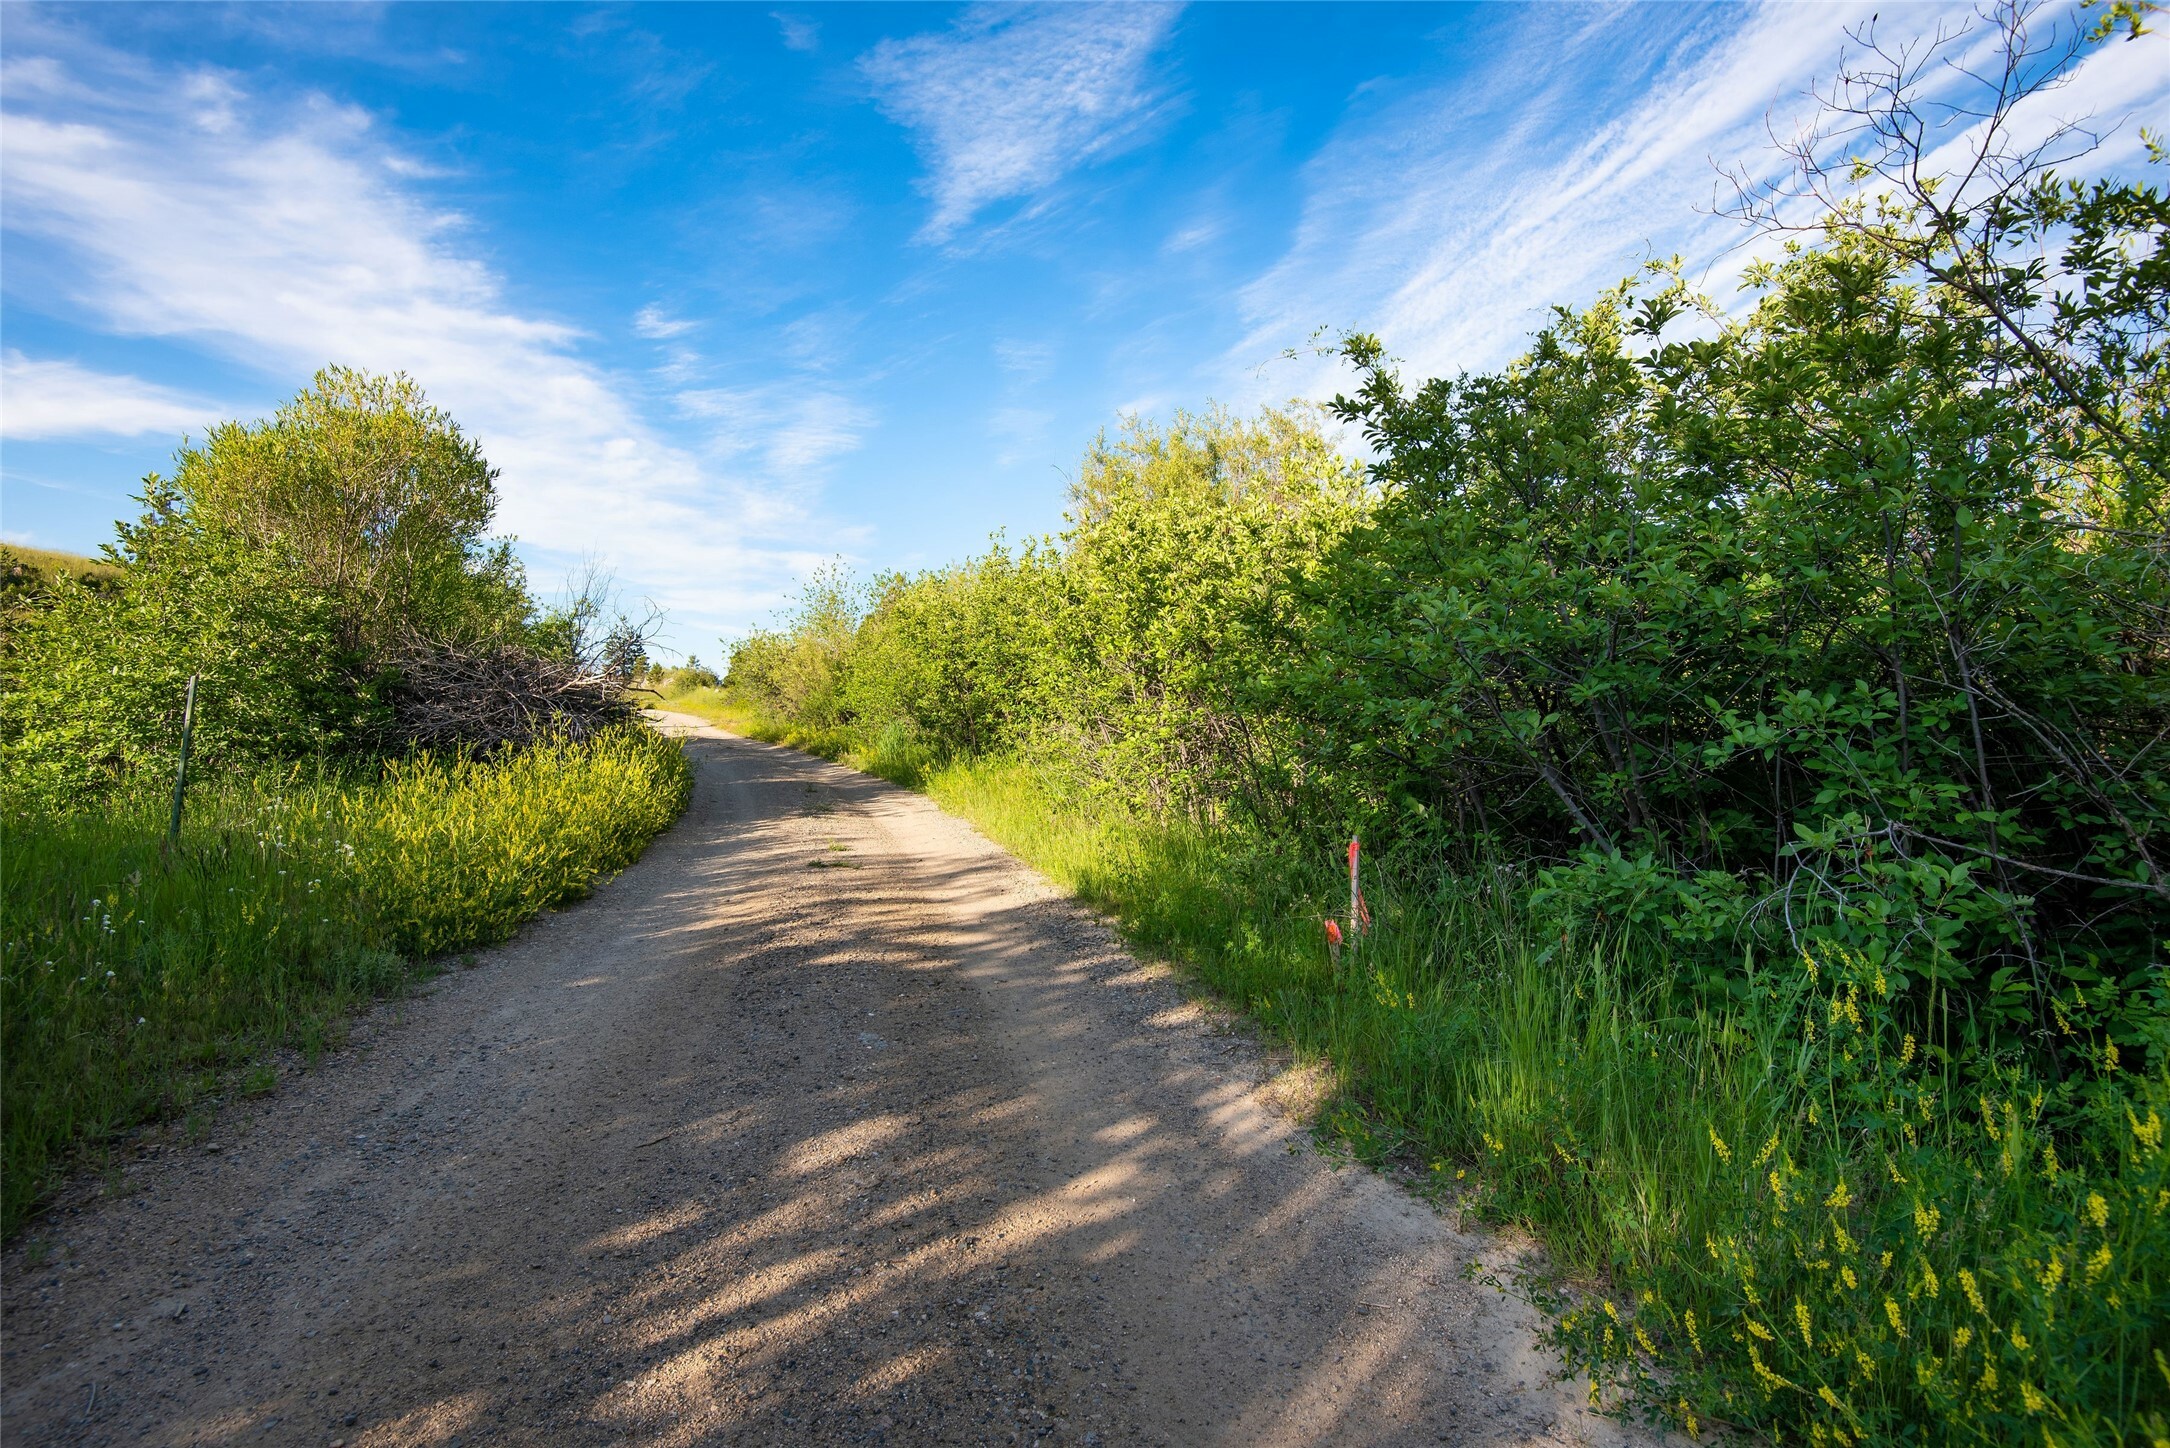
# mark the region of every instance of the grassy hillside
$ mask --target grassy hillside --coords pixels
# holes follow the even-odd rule
[[[62,573],[98,586],[109,586],[119,581],[123,571],[108,561],[56,550],[43,549],[15,543],[0,543],[0,591],[14,593],[39,586]]]

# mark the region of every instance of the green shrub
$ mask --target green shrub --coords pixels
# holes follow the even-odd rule
[[[142,515],[107,550],[119,574],[53,582],[7,615],[0,643],[0,759],[18,785],[66,798],[169,770],[178,749],[186,679],[201,676],[195,761],[206,775],[277,761],[394,749],[384,692],[397,682],[385,658],[407,639],[524,638],[541,620],[508,547],[484,536],[495,505],[493,473],[474,443],[410,381],[329,368],[271,420],[219,425],[201,445],[180,447],[172,477],[145,478]]]

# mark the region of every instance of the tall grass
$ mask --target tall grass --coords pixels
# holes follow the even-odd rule
[[[1697,1433],[1719,1424],[1807,1442],[2160,1443],[2170,1438],[2170,1080],[2115,1070],[2059,1086],[2006,1071],[1993,1091],[1962,1092],[1960,1066],[1897,1028],[1883,976],[1861,960],[1744,961],[1737,989],[1711,1003],[1682,1004],[1661,939],[1563,935],[1529,917],[1527,882],[1509,870],[1476,880],[1418,858],[1379,863],[1366,881],[1376,927],[1334,960],[1322,924],[1347,903],[1337,858],[1123,811],[1014,760],[935,761],[898,740],[870,744],[778,726],[713,693],[695,706],[742,732],[814,749],[915,785],[1117,922],[1136,945],[1180,961],[1205,985],[1331,1071],[1339,1089],[1322,1124],[1368,1161],[1408,1160],[1479,1214],[1531,1228],[1548,1247],[1549,1275],[1504,1283],[1550,1309],[1555,1344],[1614,1407],[1641,1406]]]
[[[429,955],[503,939],[533,912],[584,894],[597,877],[625,866],[682,808],[691,773],[677,745],[631,727],[579,746],[545,745],[488,762],[421,758],[395,763],[367,781],[291,773],[194,789],[180,842],[165,843],[166,800],[155,794],[105,799],[95,808],[62,810],[21,798],[0,799],[0,951],[0,1050],[5,1056],[4,1231],[14,1232],[74,1147],[188,1106],[226,1073],[280,1042],[318,1052],[357,1003],[401,986]]]
[[[333,811],[334,827],[352,846],[354,883],[379,909],[397,949],[419,957],[503,939],[533,913],[584,894],[596,877],[622,869],[680,812],[691,785],[690,769],[679,747],[643,728],[627,727],[584,744],[546,743],[488,762],[427,757],[390,762],[373,788],[341,795]]]

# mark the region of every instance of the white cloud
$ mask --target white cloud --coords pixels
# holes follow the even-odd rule
[[[975,7],[947,33],[885,41],[861,60],[862,71],[876,87],[886,114],[917,132],[933,173],[927,186],[936,206],[921,236],[935,242],[947,240],[993,202],[1040,194],[1072,169],[1113,154],[1137,138],[1156,101],[1145,76],[1147,58],[1173,22],[1177,8],[1163,5],[1085,4],[1021,9]]]
[[[756,454],[768,474],[783,483],[819,481],[828,462],[856,450],[872,419],[865,410],[837,391],[792,384],[773,384],[756,387],[688,389],[675,394],[675,405],[683,415],[718,424],[711,447],[718,457]]]
[[[276,107],[215,73],[172,74],[102,51],[9,62],[2,203],[13,258],[32,253],[57,290],[43,305],[76,307],[88,324],[112,333],[177,340],[258,369],[285,391],[328,362],[410,373],[475,436],[502,471],[499,526],[518,535],[545,571],[571,557],[600,556],[634,592],[649,593],[675,613],[677,634],[698,637],[771,606],[784,582],[819,560],[804,544],[812,498],[802,489],[718,474],[650,427],[613,377],[579,357],[580,331],[510,304],[499,277],[463,247],[467,223],[427,201],[367,113],[317,97]],[[170,427],[184,401],[147,394],[142,429]],[[780,457],[820,452],[817,441],[779,447]],[[52,373],[41,374],[46,397],[64,397]],[[78,388],[76,417],[96,417]],[[656,310],[650,324],[676,326]]]
[[[1807,90],[1837,60],[1846,25],[1869,16],[1864,4],[1719,12],[1716,29],[1695,24],[1693,12],[1638,9],[1593,14],[1579,31],[1545,27],[1467,85],[1391,101],[1334,137],[1307,165],[1305,210],[1289,252],[1241,293],[1250,333],[1228,360],[1246,370],[1325,327],[1375,330],[1412,368],[1433,374],[1496,364],[1516,353],[1552,303],[1582,304],[1652,255],[1709,259],[1742,237],[1737,223],[1712,215],[1718,163],[1768,160],[1767,119],[1783,133],[1789,111],[1808,107]],[[1270,368],[1255,385],[1285,395],[1288,374]]]
[[[813,52],[819,48],[819,25],[802,17],[779,11],[771,14],[778,25],[782,41],[786,48],[798,52]]]
[[[1244,403],[1332,391],[1345,378],[1333,361],[1261,367],[1285,348],[1302,347],[1318,328],[1372,330],[1419,376],[1497,365],[1519,353],[1552,304],[1583,305],[1645,260],[1679,253],[1721,303],[1732,303],[1744,264],[1774,248],[1715,210],[1732,196],[1717,167],[1737,164],[1766,177],[1782,168],[1771,136],[1789,136],[1818,110],[1813,91],[1836,71],[1848,37],[1877,7],[1861,3],[1699,13],[1631,6],[1572,31],[1548,26],[1466,86],[1390,100],[1353,120],[1307,163],[1305,210],[1288,252],[1240,292],[1247,334],[1221,363],[1224,394]],[[2039,98],[2034,117],[2087,111],[2161,124],[2170,94],[2170,73],[2147,41],[2097,49],[2064,88]],[[1879,37],[1893,43],[1967,18],[1966,8],[1884,6]],[[2131,126],[2097,165],[2125,162],[2138,141]],[[2043,121],[2023,115],[2020,133],[2039,132]]]
[[[0,435],[12,440],[46,440],[97,436],[202,435],[210,425],[232,414],[229,408],[130,376],[99,373],[66,361],[33,359],[10,347],[0,358]]]
[[[675,337],[694,330],[697,324],[691,321],[670,316],[660,305],[650,304],[637,311],[634,320],[634,330],[643,337],[660,340]]]

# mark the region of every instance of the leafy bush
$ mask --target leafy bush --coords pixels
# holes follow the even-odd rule
[[[482,762],[420,758],[387,764],[380,777],[296,772],[222,781],[193,792],[179,845],[165,845],[166,797],[157,791],[119,793],[95,809],[64,808],[19,789],[0,797],[0,952],[0,1049],[5,1075],[4,1228],[11,1233],[49,1184],[48,1171],[73,1143],[97,1142],[144,1119],[184,1108],[228,1069],[283,1041],[314,1053],[353,1005],[402,984],[428,954],[501,940],[530,914],[584,894],[598,876],[623,868],[683,807],[691,772],[677,744],[632,725],[578,747],[552,743]]]
[[[1681,295],[1622,293],[1560,321],[1515,369],[1403,391],[1367,338],[1350,344],[1367,385],[1343,410],[1366,424],[1390,487],[1373,519],[1328,565],[1292,704],[1316,719],[1314,761],[1389,814],[1430,819],[1474,859],[1495,843],[1574,865],[1553,876],[1553,898],[1709,940],[1722,960],[1748,939],[1838,942],[1907,980],[1962,991],[1972,1026],[2023,1033],[2048,1028],[2056,999],[2144,987],[2154,944],[2170,926],[2170,890],[2152,862],[2170,836],[2170,777],[2145,762],[2170,713],[2161,624],[2170,594],[2158,547],[2117,529],[2071,492],[2086,447],[2042,448],[2034,389],[2004,377],[1991,322],[1964,298],[1912,287],[1892,259],[1840,231],[1827,251],[1802,252],[1765,275],[1766,296],[1751,318],[1704,342],[1629,348]],[[2155,480],[2135,477],[2119,507],[2154,506]]]
[[[145,478],[142,515],[106,551],[119,570],[119,585],[58,581],[9,617],[0,655],[0,757],[13,774],[59,796],[112,785],[146,769],[166,771],[178,747],[185,680],[200,675],[197,755],[207,773],[269,761],[397,747],[385,695],[399,680],[388,659],[404,640],[524,639],[540,620],[508,547],[484,536],[495,505],[494,475],[473,442],[410,381],[329,368],[270,421],[216,427],[202,445],[181,447],[172,477]]]

